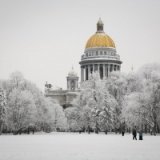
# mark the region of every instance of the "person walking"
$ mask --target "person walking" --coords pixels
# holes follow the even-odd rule
[[[136,126],[135,126],[132,131],[133,139],[134,141],[134,139],[137,140],[137,131]]]

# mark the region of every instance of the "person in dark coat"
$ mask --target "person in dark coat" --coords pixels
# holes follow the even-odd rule
[[[137,131],[136,126],[135,126],[132,131],[133,139],[134,141],[134,139],[137,140]]]
[[[125,133],[123,129],[122,131],[122,135],[123,137]]]
[[[139,132],[139,140],[143,140],[143,133],[141,129]]]
[[[121,128],[122,130],[122,136],[124,136],[125,132],[125,123],[124,121]]]

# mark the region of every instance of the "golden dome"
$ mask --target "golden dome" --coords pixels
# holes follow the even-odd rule
[[[88,39],[90,40],[88,40],[85,48],[89,48],[100,47],[110,47],[115,48],[115,45],[113,41],[109,36],[104,33],[97,33],[95,34]]]
[[[90,40],[88,40],[85,48],[87,49],[87,48],[102,47],[110,47],[115,48],[115,45],[112,39],[106,34],[105,33],[103,30],[103,23],[100,18],[99,21],[97,23],[97,32],[88,39]]]

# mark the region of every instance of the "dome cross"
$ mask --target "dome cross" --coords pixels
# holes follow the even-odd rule
[[[100,17],[97,23],[97,33],[101,33],[102,32],[103,33],[104,32],[103,29],[103,25],[104,25],[101,19]]]

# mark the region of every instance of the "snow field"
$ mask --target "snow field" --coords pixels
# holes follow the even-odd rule
[[[132,135],[128,134],[123,137],[121,135],[109,134],[108,135],[102,134],[90,134],[90,135],[82,133],[83,134],[73,133],[50,133],[52,134],[30,135],[4,135],[0,136],[0,160],[160,160],[160,151],[159,153],[160,146],[160,136],[152,136],[148,135],[144,136],[144,141],[138,141],[140,140],[134,141],[132,139]]]

